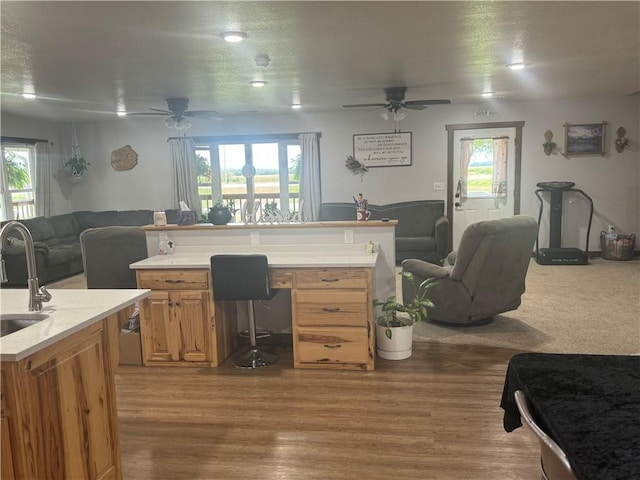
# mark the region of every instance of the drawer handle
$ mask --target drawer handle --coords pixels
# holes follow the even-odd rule
[[[329,313],[335,313],[340,312],[341,309],[339,308],[323,308],[322,310]]]
[[[175,280],[169,279],[164,281],[167,283],[172,284],[176,284],[183,283],[183,280]]]
[[[341,348],[341,344],[333,345],[324,344],[324,347],[327,348],[332,349],[336,349]]]
[[[333,279],[326,279],[324,278],[320,280],[323,282],[330,283],[334,283],[339,281],[339,279],[331,278]]]

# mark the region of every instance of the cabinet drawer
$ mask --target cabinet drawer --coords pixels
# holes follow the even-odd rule
[[[352,269],[332,268],[326,269],[314,269],[302,270],[295,272],[295,288],[323,288],[327,289],[362,288],[367,288],[367,273],[365,269],[352,268]]]
[[[209,287],[209,280],[210,274],[208,269],[200,270],[137,270],[137,280],[139,288],[147,288],[157,290],[183,290],[188,289],[207,290]]]
[[[358,328],[344,327],[342,328],[298,328],[296,336],[298,361],[302,363],[330,364],[343,363],[357,363],[362,364],[368,362],[368,337],[366,328]]]
[[[295,295],[296,323],[300,326],[343,326],[366,327],[368,311],[367,304],[367,292],[363,290],[333,290],[327,291],[319,290],[296,290]]]

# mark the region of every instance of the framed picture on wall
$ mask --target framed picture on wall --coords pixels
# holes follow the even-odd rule
[[[580,155],[604,155],[605,135],[605,131],[606,121],[601,123],[579,124],[574,124],[564,123],[565,130],[564,155],[566,157]]]
[[[411,132],[397,132],[393,133],[363,134],[357,134],[353,135],[354,152],[354,158],[368,168],[373,167],[410,166],[412,162],[411,155]]]

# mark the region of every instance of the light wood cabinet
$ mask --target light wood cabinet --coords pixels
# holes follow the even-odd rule
[[[373,289],[373,270],[364,268],[323,268],[321,269],[298,269],[294,271],[292,298],[294,362],[295,368],[315,368],[374,369],[374,340],[372,295]]]
[[[110,341],[114,336],[110,330],[118,331],[118,316],[113,315],[78,332],[17,362],[3,362],[1,366],[2,381],[1,428],[2,478],[41,479],[74,478],[107,480],[122,478],[112,354],[117,354],[118,346]]]
[[[137,271],[138,288],[152,288],[152,294],[140,303],[141,336],[143,361],[145,366],[163,365],[186,366],[190,365],[201,366],[205,365],[216,366],[224,360],[235,346],[232,341],[225,340],[228,330],[235,328],[230,319],[235,319],[235,304],[214,305],[210,288],[209,271],[204,269],[184,270],[151,270]]]

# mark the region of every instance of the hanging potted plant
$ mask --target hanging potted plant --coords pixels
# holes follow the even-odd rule
[[[85,160],[82,156],[78,157],[74,156],[65,162],[65,167],[70,171],[73,177],[81,177],[87,170],[90,163]]]
[[[80,151],[78,143],[77,136],[75,128],[75,124],[72,124],[72,144],[71,146],[72,150],[72,154],[70,159],[65,163],[65,167],[70,171],[73,179],[80,179],[84,174],[87,171],[89,163],[85,160]]]
[[[376,340],[378,356],[385,359],[397,360],[409,358],[412,352],[413,324],[427,319],[428,309],[435,307],[428,297],[428,290],[435,284],[436,280],[431,278],[424,280],[420,285],[416,286],[413,274],[409,272],[400,272],[399,274],[410,282],[414,290],[414,296],[412,301],[405,305],[397,301],[395,295],[388,297],[384,302],[376,298],[373,302],[375,307],[381,307],[381,315],[376,318]]]

